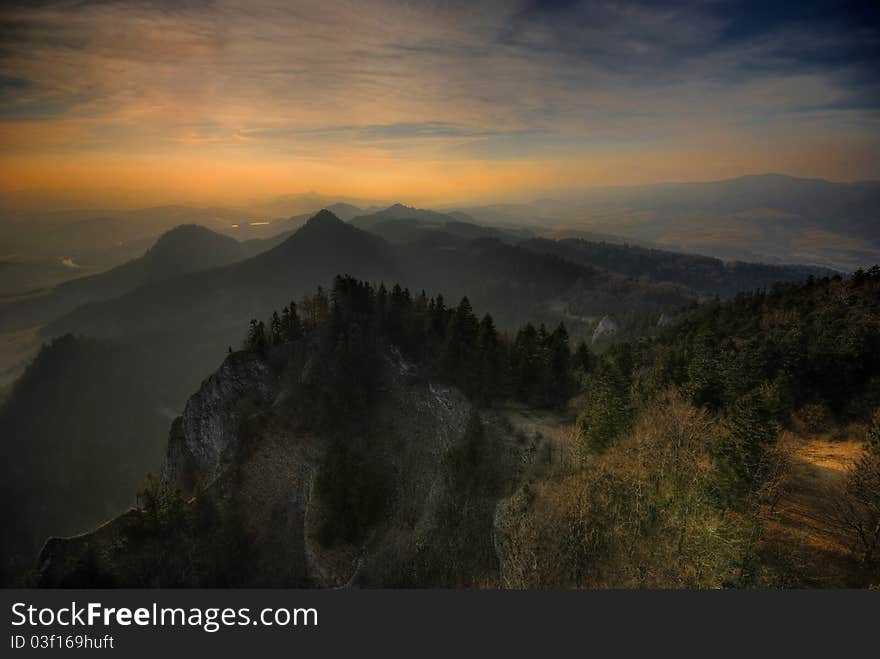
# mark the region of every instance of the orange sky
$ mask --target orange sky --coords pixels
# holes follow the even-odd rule
[[[471,8],[432,4],[281,2],[219,3],[210,8],[112,3],[29,6],[4,11],[14,28],[4,31],[0,64],[0,194],[9,199],[62,199],[77,205],[141,205],[174,202],[239,203],[254,198],[307,191],[423,204],[524,199],[561,188],[714,179],[769,171],[839,180],[880,178],[880,142],[876,104],[858,96],[859,59],[848,66],[796,66],[769,49],[765,36],[730,41],[723,17],[704,11],[684,17],[637,3],[624,15],[583,12],[560,18],[509,3]],[[806,31],[787,38],[814,39],[825,48],[835,45],[828,34]]]

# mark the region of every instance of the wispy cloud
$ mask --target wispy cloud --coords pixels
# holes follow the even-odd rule
[[[14,174],[15,164],[115,158],[121,169],[129,160],[161,159],[166,168],[195,162],[285,164],[305,175],[309,166],[345,186],[344,176],[358,178],[357,164],[381,162],[389,178],[420,161],[427,179],[463,160],[490,173],[493,161],[520,161],[525,172],[537,164],[591,161],[596,183],[621,174],[615,163],[631,158],[630,177],[664,178],[652,160],[666,149],[670,157],[667,178],[693,177],[697,161],[707,170],[736,172],[756,165],[736,153],[773,146],[784,160],[820,141],[844,148],[855,140],[877,148],[880,99],[880,38],[876,9],[865,3],[798,2],[764,7],[752,3],[410,2],[349,0],[157,2],[71,0],[7,6],[0,15],[0,166]],[[854,172],[806,161],[800,173],[847,178]],[[489,173],[481,179],[488,190],[493,185]],[[763,168],[776,169],[772,156]]]

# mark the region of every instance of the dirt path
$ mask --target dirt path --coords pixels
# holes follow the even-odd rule
[[[830,500],[835,488],[841,484],[847,471],[863,452],[863,444],[853,439],[838,440],[823,436],[805,438],[786,434],[781,440],[790,451],[791,467],[785,483],[784,493],[771,520],[767,524],[764,550],[765,560],[779,572],[783,579],[782,585],[816,587],[860,586],[863,577],[857,564],[850,555],[848,540],[834,524]]]

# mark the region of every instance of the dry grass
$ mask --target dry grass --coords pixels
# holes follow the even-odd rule
[[[782,585],[816,587],[855,587],[863,585],[865,576],[851,553],[848,539],[834,522],[834,515],[831,498],[842,483],[848,470],[864,453],[864,444],[852,434],[842,433],[842,439],[828,434],[806,436],[784,433],[780,440],[790,456],[790,468],[785,480],[782,496],[767,522],[762,550],[763,557],[780,575]]]

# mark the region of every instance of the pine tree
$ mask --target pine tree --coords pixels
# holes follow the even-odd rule
[[[481,401],[487,403],[501,395],[502,361],[498,335],[491,315],[486,314],[480,322],[477,341],[480,360],[479,388]]]
[[[547,404],[556,407],[563,407],[568,400],[571,390],[571,357],[568,334],[562,321],[548,338],[547,342],[548,362],[548,370],[546,400]]]
[[[519,399],[527,402],[531,400],[539,383],[540,368],[539,359],[539,341],[538,332],[532,323],[528,323],[517,332],[512,352],[511,363],[511,376],[514,395]]]
[[[728,423],[728,431],[718,450],[719,474],[719,491],[724,502],[728,505],[735,505],[756,492],[771,474],[772,466],[770,451],[779,434],[766,388],[761,388],[742,397],[731,407]]]
[[[277,311],[273,311],[270,323],[270,328],[271,344],[276,346],[282,344],[285,340],[285,336],[281,319]]]
[[[441,339],[445,338],[445,334],[448,322],[448,317],[446,305],[442,294],[438,294],[434,305],[431,326],[431,332],[434,337]]]
[[[589,451],[596,452],[605,450],[623,433],[629,429],[632,419],[632,411],[629,398],[628,383],[614,362],[606,360],[592,376],[587,405],[576,421],[576,427],[584,447]]]
[[[322,287],[319,286],[315,295],[305,297],[302,302],[303,318],[303,322],[309,329],[313,329],[317,327],[327,318],[329,311],[329,299]]]
[[[294,341],[302,337],[302,324],[299,317],[296,303],[292,301],[289,305],[283,309],[281,321],[285,340],[290,341]]]
[[[688,364],[688,392],[696,406],[707,406],[713,409],[718,409],[722,403],[723,395],[723,375],[720,356],[720,339],[711,328],[703,328],[697,335],[693,343],[693,355]]]
[[[571,368],[572,372],[572,377],[577,388],[581,390],[587,386],[587,379],[589,374],[593,368],[594,357],[585,341],[581,340],[578,345],[572,358]]]
[[[249,329],[245,344],[245,349],[255,352],[265,353],[267,343],[264,323],[255,319],[251,319]]]
[[[442,362],[445,377],[459,386],[468,394],[473,394],[478,387],[479,365],[474,358],[476,349],[478,330],[478,322],[472,311],[468,298],[464,297],[452,315],[446,333]]]

